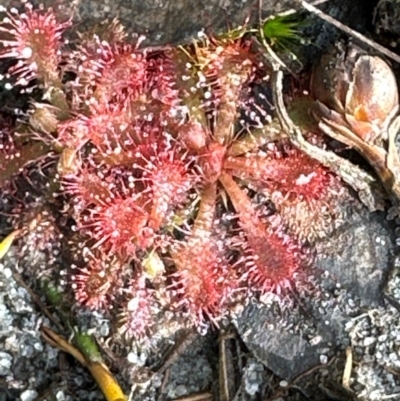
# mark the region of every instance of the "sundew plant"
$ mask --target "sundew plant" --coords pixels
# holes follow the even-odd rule
[[[58,20],[52,10],[35,10],[28,4],[23,11],[9,10],[0,25],[0,57],[9,67],[5,77],[10,93],[30,99],[22,109],[3,108],[0,117],[0,185],[9,232],[16,229],[16,251],[28,275],[52,282],[62,289],[66,303],[102,313],[113,322],[113,331],[123,338],[147,341],[167,316],[201,330],[232,314],[236,304],[269,292],[281,294],[291,288],[312,263],[310,244],[332,232],[339,212],[337,199],[347,194],[347,189],[333,173],[292,146],[287,140],[271,134],[267,124],[268,111],[257,103],[254,87],[268,86],[269,67],[254,48],[251,37],[207,37],[188,46],[155,48],[142,46],[140,39],[133,43],[127,40],[122,26],[116,21],[95,27],[92,32],[69,36],[72,22]],[[320,141],[310,132],[309,140]]]

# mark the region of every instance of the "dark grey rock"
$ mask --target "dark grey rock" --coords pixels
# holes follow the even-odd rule
[[[372,307],[382,304],[382,290],[384,286],[389,272],[394,262],[394,227],[385,218],[385,213],[369,213],[364,211],[360,213],[354,213],[347,225],[325,241],[320,243],[316,246],[317,258],[315,263],[318,268],[329,273],[331,280],[337,283],[356,299],[360,300],[362,306]]]
[[[75,22],[79,24],[80,30],[84,31],[86,27],[99,22],[117,17],[126,28],[129,33],[144,34],[148,39],[148,43],[155,44],[177,43],[197,37],[197,33],[206,29],[216,32],[244,24],[248,18],[252,21],[258,21],[259,15],[259,0],[214,0],[203,2],[196,0],[150,0],[146,1],[136,0],[104,0],[100,1],[94,0],[47,0],[39,1],[35,0],[31,3],[42,3],[46,7],[52,7],[61,16],[65,18],[73,17]],[[261,0],[261,8],[264,16],[278,13],[291,7],[294,2],[290,0]],[[21,0],[2,0],[0,4],[7,6],[20,7]]]
[[[300,280],[294,285],[293,294],[289,294],[283,298],[276,296],[267,305],[259,303],[250,303],[236,321],[238,332],[248,347],[260,361],[282,379],[290,381],[315,366],[326,363],[337,351],[350,344],[346,329],[346,325],[365,308],[373,308],[383,305],[382,291],[389,271],[393,265],[394,240],[393,229],[382,214],[369,214],[363,210],[358,214],[354,213],[351,219],[334,235],[316,247],[317,255],[314,268],[310,268],[310,278],[304,278],[308,285]]]
[[[269,307],[263,306],[250,305],[246,309],[242,316],[238,320],[237,328],[241,337],[253,354],[278,376],[287,380],[291,380],[300,373],[319,363],[316,351],[316,346],[309,346],[309,343],[298,333],[293,332],[288,329],[283,321],[277,321],[277,317]]]
[[[398,36],[400,33],[400,24],[399,20],[400,12],[400,3],[395,0],[380,0],[377,5],[374,17],[375,27],[378,33],[381,31],[390,33]]]

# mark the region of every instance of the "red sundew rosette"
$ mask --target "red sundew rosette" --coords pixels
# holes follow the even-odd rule
[[[246,90],[247,86],[255,76],[256,71],[260,64],[255,54],[250,51],[250,43],[241,40],[231,41],[219,41],[217,40],[215,44],[207,43],[207,46],[201,47],[196,47],[196,54],[198,63],[207,80],[210,85],[210,95],[215,108],[218,110],[214,132],[214,138],[218,143],[226,145],[232,141],[234,132],[234,128],[238,112],[238,107],[245,96],[247,96]]]
[[[142,133],[146,140],[138,145],[132,144],[131,149],[125,148],[124,152],[130,155],[125,164],[117,164],[123,159],[111,159],[97,149],[97,152],[88,156],[81,150],[82,156],[86,159],[74,173],[64,174],[62,178],[62,192],[72,198],[73,204],[72,213],[78,223],[78,229],[85,233],[95,240],[97,244],[125,255],[133,254],[136,248],[145,248],[151,244],[157,231],[173,217],[175,210],[184,204],[192,187],[198,176],[192,172],[192,159],[173,139],[171,143],[152,136],[147,137]],[[93,125],[87,124],[83,131],[95,131]],[[107,165],[103,162],[113,162]],[[130,221],[133,226],[129,227]]]
[[[111,168],[86,162],[76,173],[65,175],[62,180],[61,193],[70,199],[69,214],[76,220],[76,230],[91,243],[91,248],[99,248],[102,253],[109,255],[114,254],[121,260],[133,259],[137,249],[145,249],[153,243],[155,234],[154,230],[148,226],[149,216],[149,210],[151,203],[148,191],[142,191],[143,187],[136,180],[131,171],[120,168]]]
[[[85,144],[89,143],[93,145],[99,153],[106,157],[115,157],[117,161],[113,164],[118,164],[118,158],[124,157],[124,151],[131,149],[141,140],[139,132],[132,123],[133,117],[131,109],[123,104],[102,104],[96,103],[91,105],[87,114],[78,113],[75,117],[58,124],[58,139],[59,143],[66,147],[71,149],[80,150]]]
[[[113,197],[113,193],[108,182],[104,180],[104,176],[101,171],[97,171],[94,167],[89,164],[81,165],[74,173],[65,174],[61,179],[61,185],[60,189],[63,195],[65,195],[72,201],[72,215],[76,217],[86,210],[95,207],[100,207],[106,205]]]
[[[266,292],[273,291],[279,293],[284,289],[290,287],[294,274],[301,266],[302,262],[300,246],[288,236],[280,233],[275,229],[263,223],[254,208],[250,200],[230,175],[223,173],[220,178],[220,180],[230,199],[238,215],[239,223],[242,232],[236,238],[233,242],[239,250],[241,254],[236,266],[242,274],[242,279],[247,281],[248,287],[254,291]]]
[[[126,166],[139,165],[160,153],[167,147],[172,147],[171,142],[176,142],[179,153],[184,153],[186,147],[179,139],[175,139],[179,125],[170,125],[162,111],[158,110],[151,110],[152,104],[142,103],[143,98],[135,103],[124,102],[107,104],[96,102],[90,105],[85,114],[79,113],[73,118],[58,124],[58,134],[57,141],[63,147],[76,151],[83,151],[86,144],[90,145],[91,152],[99,165],[104,164]]]
[[[169,108],[173,115],[175,108],[179,106],[181,102],[180,96],[181,94],[177,84],[178,79],[176,66],[172,57],[171,50],[165,49],[166,50],[153,52],[148,55],[147,78],[146,86],[142,89],[144,93],[148,92],[154,100],[159,102]]]
[[[57,142],[63,147],[80,154],[85,158],[89,148],[93,160],[99,165],[105,164],[118,166],[132,166],[139,159],[153,155],[155,143],[159,141],[161,136],[161,128],[153,123],[135,119],[132,109],[123,104],[101,104],[97,103],[91,106],[87,115],[79,113],[73,118],[58,124],[58,133]]]
[[[222,145],[217,142],[212,142],[205,147],[199,158],[199,170],[202,176],[206,182],[215,182],[221,174],[223,167],[225,157],[226,153],[226,146]]]
[[[149,215],[142,203],[144,198],[139,194],[129,196],[115,195],[103,205],[96,206],[91,208],[81,215],[77,222],[78,231],[95,241],[94,248],[100,247],[105,254],[115,254],[123,260],[133,258],[137,249],[145,249],[151,246],[154,241],[155,234],[153,230],[147,226]]]
[[[340,219],[341,211],[339,205],[340,199],[348,199],[346,188],[339,178],[318,162],[296,149],[291,149],[279,154],[251,154],[238,157],[228,157],[224,163],[224,168],[236,177],[250,181],[255,188],[270,198],[286,224],[299,239],[311,242],[323,238],[332,233]]]
[[[110,102],[134,102],[140,106],[136,109],[141,110],[147,106],[149,112],[154,112],[155,105],[159,102],[158,109],[165,105],[170,108],[177,106],[180,102],[177,89],[175,84],[176,80],[174,65],[169,56],[167,51],[152,52],[138,49],[141,39],[134,45],[125,43],[109,42],[95,38],[93,40],[81,45],[78,51],[74,52],[66,68],[75,72],[77,76],[74,86],[76,94],[75,98],[85,99],[89,103],[94,101],[105,105]]]
[[[207,318],[216,325],[221,318],[227,314],[230,298],[238,286],[234,270],[230,269],[226,254],[223,237],[215,232],[216,183],[206,187],[201,195],[200,208],[191,232],[187,240],[173,244],[171,252],[177,271],[174,277],[175,282],[170,289],[176,295],[172,297],[175,301],[172,306],[180,310],[183,309],[187,314],[190,320],[200,329],[207,325]]]
[[[107,103],[113,100],[118,100],[125,99],[130,96],[136,96],[140,93],[147,79],[146,71],[147,67],[147,61],[145,55],[137,50],[137,45],[133,45],[125,43],[111,43],[95,38],[91,41],[83,44],[72,55],[65,68],[77,74],[74,87],[77,93],[78,98],[86,100],[88,102],[95,101],[103,103]]]
[[[154,289],[149,288],[146,284],[146,278],[145,274],[139,274],[139,276],[131,279],[127,288],[123,290],[123,294],[124,300],[123,305],[119,308],[118,321],[118,332],[128,343],[135,341],[145,346],[148,345],[150,339],[155,330],[157,320],[157,316],[160,312],[161,308],[156,298]]]
[[[62,35],[66,28],[71,25],[70,21],[64,22],[58,21],[51,8],[45,12],[33,10],[31,5],[27,4],[25,12],[20,14],[13,9],[3,20],[0,26],[0,31],[9,37],[0,41],[3,47],[0,51],[0,58],[8,58],[18,60],[16,64],[10,68],[9,73],[17,76],[17,84],[22,85],[26,85],[32,80],[37,79],[43,83],[46,87],[55,86],[59,87],[61,84],[59,73],[59,65],[61,61],[61,55]]]
[[[86,262],[86,266],[80,267],[72,266],[71,287],[74,293],[76,302],[80,305],[92,310],[106,312],[113,308],[113,302],[115,297],[120,290],[123,282],[121,277],[121,273],[123,269],[123,264],[115,258],[111,258],[107,257],[100,252],[95,250],[90,256],[85,258]]]
[[[196,121],[187,121],[189,122],[179,124],[179,129],[175,129],[178,133],[177,138],[183,146],[194,154],[201,153],[204,149],[206,145],[208,139],[210,135],[207,129],[203,125]]]
[[[190,170],[191,159],[185,155],[180,154],[178,146],[168,150],[162,151],[156,156],[148,159],[143,166],[143,171],[140,180],[150,192],[151,204],[151,210],[149,220],[149,226],[156,230],[166,223],[173,215],[174,210],[178,207],[183,205],[188,198],[189,192],[195,183],[197,176]]]
[[[174,253],[174,259],[178,272],[174,278],[174,283],[171,288],[174,292],[176,301],[172,305],[173,308],[183,309],[193,324],[200,328],[206,325],[206,319],[217,325],[220,319],[226,315],[228,311],[228,301],[231,294],[237,287],[237,283],[235,278],[224,255],[224,249],[222,245],[223,240],[217,236],[213,236],[208,238],[202,237],[191,237],[188,241],[183,244],[175,245]]]

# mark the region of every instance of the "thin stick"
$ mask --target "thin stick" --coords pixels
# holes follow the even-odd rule
[[[289,10],[281,12],[281,13],[276,14],[276,16],[285,17],[296,13],[300,10],[296,9],[289,9]],[[310,4],[313,6],[317,6],[325,3],[331,1],[329,0],[316,0]]]
[[[325,13],[314,6],[303,0],[294,0],[299,4],[305,9],[318,17],[323,20],[331,24],[342,31],[351,36],[373,48],[400,64],[400,56],[381,45],[370,39],[358,32],[353,30],[334,18]]]
[[[342,386],[348,390],[351,391],[350,385],[350,381],[352,369],[353,361],[352,355],[352,351],[351,347],[347,347],[346,350],[346,361],[342,379]]]
[[[336,356],[335,356],[331,358],[329,362],[325,364],[321,364],[314,366],[308,370],[302,373],[290,382],[288,384],[285,388],[281,388],[276,391],[272,396],[264,399],[264,401],[271,401],[277,399],[285,394],[304,378],[321,369],[324,369],[330,366],[337,358]]]
[[[212,401],[213,399],[213,394],[209,392],[203,392],[205,393],[195,394],[191,395],[180,398],[177,398],[173,400],[175,401]]]

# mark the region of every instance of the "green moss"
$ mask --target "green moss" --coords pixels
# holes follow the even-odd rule
[[[41,283],[44,293],[49,302],[54,306],[58,306],[62,304],[64,297],[62,293],[54,286],[54,284],[47,280]]]
[[[97,346],[95,342],[91,336],[86,333],[78,332],[75,332],[74,340],[77,345],[79,349],[84,355],[86,359],[92,362],[101,362],[102,358]]]
[[[275,46],[280,48],[287,49],[298,43],[302,40],[300,29],[304,24],[297,15],[290,15],[288,16],[274,16],[267,19],[264,23],[262,27],[262,31],[265,38],[269,41],[272,46]]]

